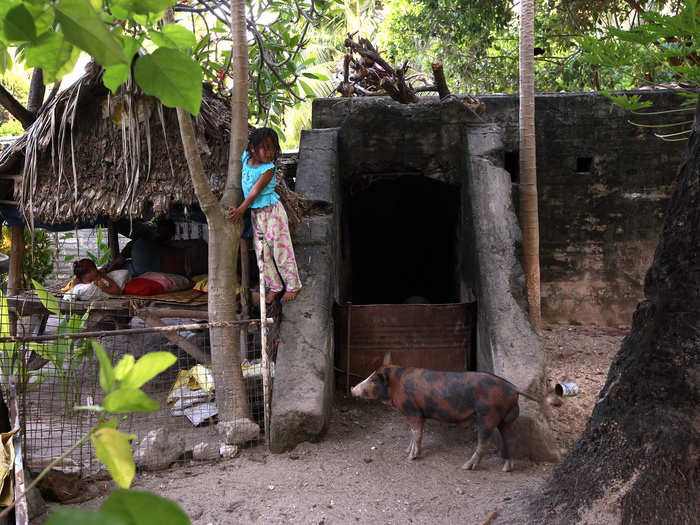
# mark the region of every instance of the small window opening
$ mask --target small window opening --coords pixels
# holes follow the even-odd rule
[[[510,173],[512,183],[519,183],[519,151],[506,151],[504,155],[504,169]]]
[[[577,157],[576,173],[590,173],[592,167],[593,161],[593,157]]]

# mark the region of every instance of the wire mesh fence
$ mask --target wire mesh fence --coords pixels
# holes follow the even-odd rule
[[[12,327],[17,340],[2,342],[0,360],[3,390],[6,400],[8,382],[13,375],[16,379],[25,466],[32,472],[38,472],[84,437],[103,415],[96,411],[75,408],[101,405],[106,394],[100,386],[98,361],[91,340],[76,334],[67,339],[56,336],[70,330],[71,317],[82,318],[82,313],[62,313],[70,309],[60,300],[61,315],[38,313],[16,315],[17,307],[12,308],[12,298],[7,298],[11,308],[1,308],[6,318],[0,319],[3,327]],[[137,468],[153,469],[194,459],[212,460],[220,457],[221,445],[227,442],[227,436],[220,434],[212,369],[196,360],[185,350],[137,317],[126,315],[107,315],[92,310],[86,318],[88,328],[115,366],[127,353],[137,359],[149,352],[168,351],[176,356],[176,363],[143,386],[142,390],[161,407],[153,412],[119,414],[119,430],[135,436],[132,446]],[[264,403],[260,332],[260,324],[242,324],[237,327],[244,335],[246,354],[242,356],[242,371],[251,421],[259,425],[259,430],[238,438],[247,443],[261,442],[264,434]],[[174,332],[209,356],[211,352],[207,322],[190,318],[162,318],[166,325],[175,326]],[[91,475],[103,468],[96,458],[91,442],[87,439],[55,467],[61,471]],[[33,290],[22,293],[33,301]],[[277,345],[273,337],[267,348]],[[270,369],[274,376],[274,361]]]

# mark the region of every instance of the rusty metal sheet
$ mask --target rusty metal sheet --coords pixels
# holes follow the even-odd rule
[[[417,304],[373,305],[338,305],[336,311],[336,361],[339,371],[347,372],[348,354],[349,360],[350,383],[354,383],[370,374],[382,361],[385,352],[392,352],[392,362],[399,365],[444,370],[467,370],[474,322],[475,303],[458,303],[434,305]],[[337,379],[341,383],[346,385],[346,373]],[[348,314],[350,318],[350,338],[347,337]]]

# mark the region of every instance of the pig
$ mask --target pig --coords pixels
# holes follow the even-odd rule
[[[474,471],[488,447],[494,429],[498,428],[502,437],[501,456],[505,461],[503,472],[510,472],[513,467],[512,459],[515,446],[513,424],[519,414],[519,393],[535,401],[540,401],[531,395],[521,392],[510,382],[492,374],[480,372],[450,372],[416,368],[409,368],[392,365],[388,353],[382,365],[367,378],[352,388],[351,392],[354,397],[379,400],[397,409],[407,417],[411,426],[411,440],[407,451],[409,460],[420,456],[424,420],[428,418],[467,427],[476,421],[478,429],[478,445],[472,456],[461,468]]]

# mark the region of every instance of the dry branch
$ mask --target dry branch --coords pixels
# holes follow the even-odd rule
[[[442,99],[446,97],[451,93],[447,85],[442,64],[439,62],[433,62],[432,65],[432,69],[433,75],[439,96]]]
[[[387,94],[402,104],[418,102],[417,93],[433,91],[437,91],[441,98],[448,96],[450,92],[445,80],[441,63],[433,63],[433,75],[436,83],[429,85],[424,74],[416,74],[407,76],[409,65],[406,60],[401,67],[393,67],[382,58],[381,54],[369,40],[361,37],[354,41],[352,34],[348,34],[344,44],[351,51],[344,56],[342,71],[342,78],[335,90],[344,97],[357,96],[374,96]],[[423,82],[422,86],[413,85],[418,81]],[[340,78],[340,70],[336,75]]]

